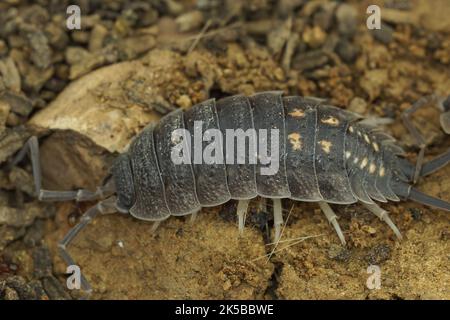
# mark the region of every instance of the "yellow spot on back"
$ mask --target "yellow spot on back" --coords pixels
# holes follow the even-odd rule
[[[374,173],[376,169],[376,165],[372,163],[371,163],[369,167],[369,171],[372,175]]]
[[[369,144],[370,144],[370,140],[367,134],[364,134],[364,140]]]
[[[296,108],[292,111],[293,112],[287,113],[291,116],[297,118],[302,118],[306,115],[305,114],[304,110]]]
[[[346,159],[349,159],[351,156],[351,152],[350,151],[346,151],[345,154]]]
[[[367,157],[363,159],[360,166],[361,169],[365,168],[368,163],[368,159]]]
[[[295,150],[301,150],[302,148],[302,143],[301,136],[299,133],[295,132],[290,134],[289,133],[288,138],[290,143],[294,151]]]
[[[372,145],[375,151],[378,152],[379,152],[379,145],[375,142],[373,142]]]
[[[338,123],[340,123],[338,119],[332,116],[330,116],[324,119],[321,119],[321,122],[329,125],[336,126],[340,124]]]
[[[384,177],[385,175],[385,168],[383,167],[381,167],[379,171],[379,175],[380,177]]]
[[[321,140],[320,142],[319,140],[319,144],[321,145],[323,151],[328,154],[328,152],[329,154],[332,146],[332,143],[329,141],[325,140]]]

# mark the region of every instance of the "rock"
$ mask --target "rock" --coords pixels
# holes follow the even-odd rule
[[[7,102],[0,100],[0,135],[4,132],[7,119],[10,112],[11,107],[10,106]]]
[[[109,32],[107,28],[101,24],[96,24],[92,30],[89,41],[89,51],[92,52],[99,50],[103,47],[103,43],[105,38],[108,34],[108,32]]]
[[[348,107],[348,110],[362,115],[366,113],[367,109],[367,104],[365,100],[359,97],[354,97],[351,101]]]
[[[377,245],[370,250],[366,256],[365,259],[369,264],[374,265],[378,265],[384,262],[390,258],[391,256],[391,248],[388,246],[384,244],[379,244],[381,245]]]
[[[202,12],[198,10],[194,10],[183,14],[179,16],[175,20],[179,31],[182,32],[186,32],[195,30],[201,27],[204,21],[203,13]]]
[[[329,62],[329,58],[323,51],[319,50],[313,50],[315,51],[310,51],[304,54],[300,54],[296,56],[293,65],[294,63],[294,68],[297,68],[301,70],[310,70],[315,69],[324,65]]]
[[[381,29],[376,29],[370,30],[370,31],[374,38],[382,43],[387,45],[391,42],[393,38],[393,34],[394,30],[388,25],[384,23],[381,24]]]
[[[17,93],[21,91],[21,81],[20,74],[13,59],[10,56],[1,60],[0,61],[0,74],[1,78],[0,79],[3,83],[6,88],[12,91]]]
[[[26,140],[29,136],[29,132],[25,129],[20,127],[16,127],[11,129],[7,128],[0,136],[0,163],[4,162],[7,159],[21,148]]]
[[[327,35],[319,26],[315,26],[311,28],[307,27],[303,33],[302,36],[303,41],[307,44],[312,48],[316,48],[322,45],[326,39]]]
[[[359,50],[352,42],[345,40],[347,39],[341,39],[337,44],[335,49],[337,54],[341,57],[343,61],[347,63],[351,63],[354,62],[359,52]]]
[[[34,31],[36,32],[29,33],[28,36],[29,43],[32,51],[31,56],[31,60],[38,68],[42,69],[46,69],[50,66],[51,62],[52,52],[49,46],[47,37],[45,36],[44,32],[40,31]]]
[[[338,26],[338,30],[341,35],[348,37],[350,37],[354,35],[357,29],[357,12],[354,6],[348,4],[342,3],[344,4],[339,5],[336,11],[336,15]]]
[[[380,95],[383,86],[387,85],[388,77],[388,73],[386,69],[376,69],[372,70],[367,70],[364,75],[360,80],[360,85],[369,96],[371,101],[372,101]]]
[[[144,127],[148,124],[156,121],[160,118],[152,109],[153,104],[161,104],[161,98],[170,105],[165,96],[167,89],[167,84],[174,86],[172,94],[176,93],[176,87],[189,83],[181,71],[180,57],[172,52],[163,50],[155,50],[143,59],[115,64],[95,71],[73,82],[65,88],[49,106],[37,113],[28,124],[34,127],[43,129],[62,130],[72,130],[90,138],[97,145],[111,152],[123,152],[132,138]]]
[[[6,104],[8,104],[11,111],[19,115],[24,116],[28,116],[31,112],[33,108],[31,101],[25,96],[20,94],[16,94],[10,91],[2,93],[4,94],[0,94],[0,102]]]

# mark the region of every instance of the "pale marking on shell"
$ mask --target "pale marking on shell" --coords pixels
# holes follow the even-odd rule
[[[325,124],[327,124],[333,126],[338,126],[340,122],[339,121],[338,119],[332,116],[328,116],[327,118],[323,119],[321,119],[321,122]]]
[[[293,150],[301,150],[302,148],[302,143],[301,136],[299,133],[295,132],[288,135],[288,138]]]
[[[368,162],[368,158],[367,157],[365,158],[361,161],[360,168],[363,169],[367,166]]]
[[[329,154],[331,150],[332,144],[330,141],[324,140],[320,140],[322,141],[319,141],[320,146],[321,144],[322,149],[325,153]]]
[[[287,113],[291,116],[295,118],[302,118],[306,115],[305,114],[304,110],[298,108],[294,108],[293,112]]]
[[[373,142],[372,145],[375,151],[378,152],[379,152],[379,145],[375,142]]]

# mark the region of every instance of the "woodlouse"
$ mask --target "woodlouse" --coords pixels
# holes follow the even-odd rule
[[[425,143],[409,119],[412,112],[424,105],[430,99],[421,99],[404,113],[405,124],[416,139],[421,149],[416,167],[400,156],[404,153],[392,137],[366,124],[360,115],[322,103],[318,100],[296,96],[284,97],[281,92],[262,92],[249,97],[238,95],[215,100],[211,99],[199,104],[184,112],[180,109],[168,114],[155,126],[149,125],[133,140],[128,151],[117,158],[112,167],[111,176],[104,185],[93,192],[87,190],[69,191],[42,190],[37,137],[32,137],[16,157],[12,164],[19,162],[29,149],[31,155],[36,191],[40,200],[53,201],[104,199],[85,213],[78,224],[69,232],[59,245],[64,260],[70,265],[75,264],[65,248],[84,226],[98,214],[116,212],[129,213],[137,219],[159,222],[173,215],[195,214],[202,207],[218,205],[232,199],[239,200],[237,211],[241,233],[249,200],[258,196],[274,199],[275,239],[280,237],[280,228],[283,223],[281,199],[288,198],[299,201],[318,202],[327,219],[333,225],[343,245],[345,239],[337,221],[337,217],[328,203],[349,204],[360,202],[387,224],[400,239],[400,233],[385,211],[374,202],[398,201],[402,198],[450,211],[450,203],[424,194],[411,187],[417,178],[431,173],[444,166],[450,161],[450,150],[434,159],[422,165]],[[186,129],[189,134],[193,135],[197,121],[202,121],[202,130],[217,129],[225,134],[227,129],[278,129],[278,171],[270,175],[260,174],[261,163],[250,163],[246,153],[246,163],[240,164],[236,161],[228,163],[175,164],[171,159],[171,150],[175,144],[172,133],[177,129]],[[87,280],[82,276],[83,290],[91,290]],[[194,145],[190,157],[195,155]],[[225,143],[220,150],[225,151]]]

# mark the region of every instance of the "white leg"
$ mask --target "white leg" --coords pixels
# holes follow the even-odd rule
[[[327,219],[333,226],[343,246],[344,245],[346,244],[345,238],[341,229],[337,221],[337,217],[336,215],[330,206],[326,202],[322,201],[318,202],[318,203],[322,211],[325,215]]]
[[[151,233],[154,233],[158,228],[161,223],[161,221],[158,221],[154,222],[151,229]]]
[[[279,239],[281,234],[281,230],[283,223],[282,208],[281,199],[272,199],[273,203],[274,224],[275,235],[274,238],[274,242],[278,242]]]
[[[239,234],[243,234],[245,224],[245,220],[249,204],[250,200],[249,199],[247,200],[240,200],[239,199],[237,208],[238,224]]]
[[[197,212],[192,213],[190,217],[190,222],[192,225],[195,221],[197,217],[199,211],[195,211]]]
[[[390,218],[387,211],[386,211],[380,207],[376,204],[369,204],[363,203],[364,206],[381,220],[385,222],[392,230],[397,237],[397,238],[401,240],[402,236],[399,230]]]

